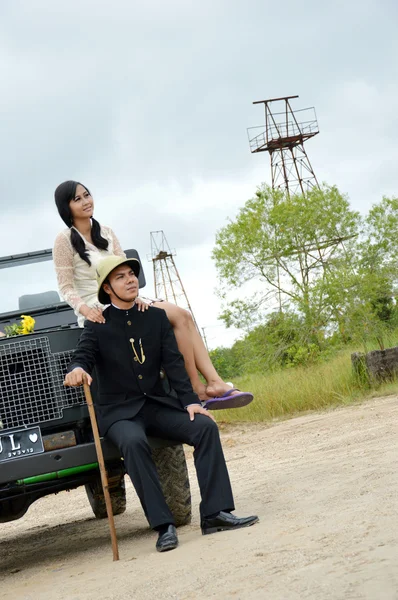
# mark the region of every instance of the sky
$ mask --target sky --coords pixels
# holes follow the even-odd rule
[[[394,0],[349,0],[324,3],[313,0],[270,2],[266,0],[145,0],[104,0],[1,0],[0,5],[0,173],[0,256],[49,248],[63,226],[54,205],[54,188],[67,178],[83,182],[94,195],[96,219],[113,229],[124,247],[138,249],[149,282],[142,294],[153,295],[150,231],[163,230],[171,248],[176,250],[175,260],[199,326],[204,327],[209,346],[230,345],[243,332],[226,329],[217,318],[222,306],[214,291],[220,285],[211,255],[217,231],[233,218],[262,182],[271,183],[268,154],[250,154],[246,128],[263,124],[263,109],[252,101],[287,95],[300,95],[291,105],[297,109],[315,106],[321,133],[306,143],[306,150],[319,181],[337,185],[350,199],[353,208],[364,213],[383,196],[398,194],[398,121],[395,114],[398,91],[398,3]],[[1,310],[14,308],[18,294],[54,289],[51,263],[18,271],[0,270]]]

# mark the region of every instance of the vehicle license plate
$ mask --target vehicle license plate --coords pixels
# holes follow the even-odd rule
[[[2,434],[0,431],[0,462],[44,452],[43,443],[40,428],[38,427],[33,427],[31,428],[25,429]]]

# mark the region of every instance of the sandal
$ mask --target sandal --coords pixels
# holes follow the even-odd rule
[[[243,407],[251,403],[254,397],[252,393],[246,392],[242,392],[236,388],[232,388],[223,394],[222,396],[211,398],[203,402],[202,406],[206,409],[213,410],[219,410],[233,408],[238,408]],[[236,391],[240,392],[237,394],[231,394]]]

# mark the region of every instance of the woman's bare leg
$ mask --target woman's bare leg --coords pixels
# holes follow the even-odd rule
[[[220,376],[214,366],[211,360],[202,338],[199,333],[191,316],[190,325],[191,335],[194,347],[194,354],[196,367],[206,380],[207,384],[206,389],[206,393],[208,397],[214,397],[219,396],[231,389],[230,385],[226,384]]]
[[[173,328],[175,334],[179,349],[184,358],[185,367],[192,384],[193,389],[202,401],[208,399],[206,392],[206,386],[200,379],[196,366],[194,351],[194,347],[191,335],[190,321],[192,321],[190,314],[186,311],[169,302],[164,301],[160,302],[154,302],[152,306],[165,310],[168,318]]]
[[[166,311],[168,317],[172,326],[177,340],[178,346],[184,358],[186,369],[194,390],[202,401],[225,393],[230,387],[221,378],[214,367],[201,337],[195,326],[191,314],[187,311],[169,302],[155,302],[153,305]],[[207,385],[203,384],[198,374],[198,370],[206,380]]]

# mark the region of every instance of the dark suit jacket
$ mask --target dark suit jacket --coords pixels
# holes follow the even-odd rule
[[[80,367],[91,374],[95,365],[99,392],[95,402],[98,424],[103,436],[115,421],[135,417],[147,398],[184,410],[187,405],[199,402],[198,396],[194,393],[185,368],[183,357],[179,351],[172,327],[164,311],[151,306],[146,312],[139,312],[136,306],[129,310],[123,310],[110,306],[103,313],[106,320],[105,325],[87,321],[68,369],[68,373],[76,367]],[[160,378],[161,366],[165,371],[171,385],[178,397],[166,393]],[[136,358],[136,354],[141,361],[140,338],[145,356],[142,366]],[[134,339],[135,355],[130,339]]]

